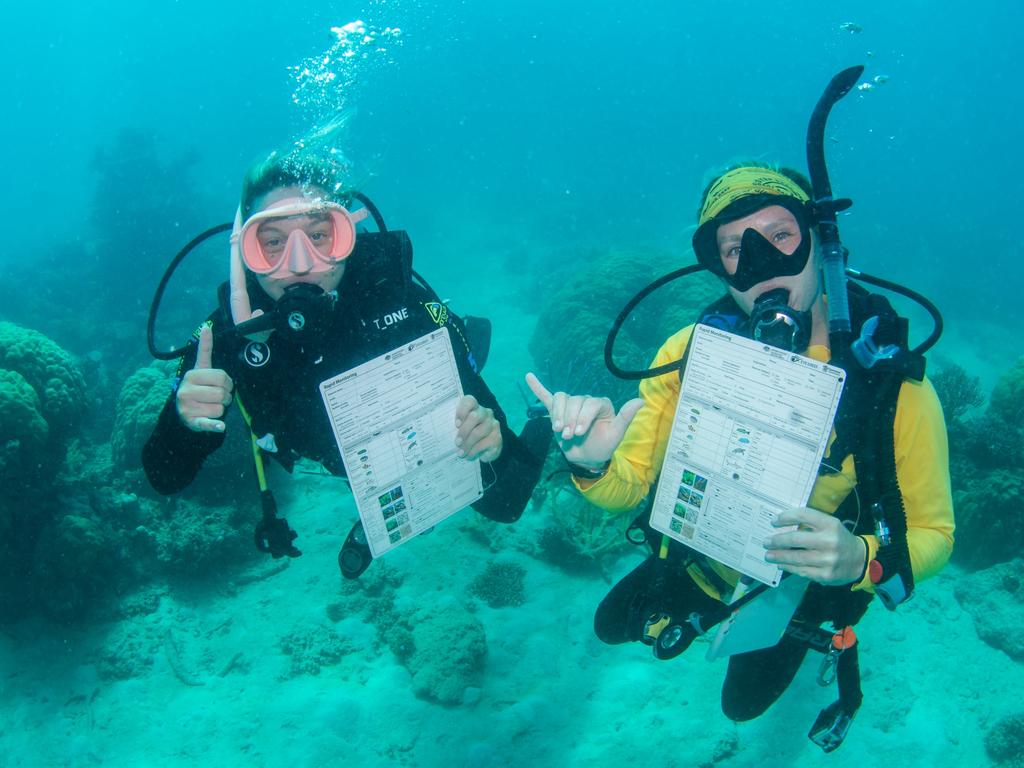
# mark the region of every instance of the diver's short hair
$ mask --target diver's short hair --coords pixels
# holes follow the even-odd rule
[[[249,168],[243,180],[240,205],[243,221],[253,214],[257,200],[274,190],[283,187],[299,187],[320,194],[326,199],[347,206],[350,201],[350,190],[342,178],[348,168],[329,153],[320,153],[300,145],[287,152],[273,151],[265,159],[255,163]]]

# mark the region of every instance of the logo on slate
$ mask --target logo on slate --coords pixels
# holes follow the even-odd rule
[[[262,367],[270,360],[270,349],[266,343],[258,341],[251,341],[246,346],[243,352],[243,356],[247,364],[253,367]]]

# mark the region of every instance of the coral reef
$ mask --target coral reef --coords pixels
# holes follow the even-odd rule
[[[92,516],[87,499],[64,499],[64,514],[44,530],[35,551],[28,587],[35,595],[38,603],[49,615],[65,620],[78,618],[113,584],[128,575],[119,567],[123,560],[124,539],[122,533]]]
[[[380,559],[357,580],[340,580],[340,599],[326,607],[327,618],[336,623],[359,615],[374,626],[380,643],[390,649],[396,658],[411,674],[414,693],[422,698],[448,705],[460,704],[472,699],[471,691],[480,685],[487,648],[483,626],[467,609],[450,597],[440,597],[441,604],[429,601],[424,594],[416,602],[419,607],[402,609],[396,606],[396,598],[405,574]],[[515,599],[515,587],[499,576],[492,586],[494,599]]]
[[[35,390],[21,374],[15,371],[0,369],[0,431],[6,447],[0,458],[4,465],[13,451],[23,446],[30,452],[36,452],[45,445],[49,437],[49,426],[42,414],[40,400]],[[0,468],[0,476],[4,470]]]
[[[954,594],[963,609],[972,616],[978,635],[984,642],[1018,660],[1024,661],[1024,638],[1014,628],[1024,626],[1024,560],[1019,558],[969,575],[958,581]]]
[[[412,616],[401,634],[402,642],[391,645],[401,648],[404,662],[411,674],[413,689],[417,696],[449,705],[462,704],[467,688],[480,687],[487,650],[485,631],[481,622],[455,601],[446,601],[439,604],[425,605]]]
[[[247,519],[244,512],[233,506],[211,506],[185,499],[175,499],[170,502],[170,513],[167,518],[152,522],[150,530],[156,547],[157,558],[169,572],[200,578],[231,563],[239,563],[256,555],[247,526],[255,525],[257,510],[252,509],[252,520]]]
[[[949,417],[950,460],[957,526],[953,559],[970,569],[979,569],[1017,557],[1024,548],[1024,454],[1019,450],[1024,438],[1024,358],[1020,358],[997,381],[984,414],[967,417],[968,409],[979,404],[981,397],[970,377],[954,366],[938,375],[936,387]]]
[[[350,616],[362,615],[375,622],[379,628],[391,626],[396,592],[403,579],[403,572],[389,565],[385,560],[378,560],[363,574],[356,580],[341,579],[340,584],[340,600],[327,606],[327,614],[331,621],[336,622]]]
[[[679,265],[673,256],[655,251],[612,251],[600,255],[580,258],[583,265],[553,296],[547,298],[528,347],[548,388],[607,396],[618,404],[636,395],[636,383],[614,379],[603,365],[605,341],[612,323],[627,302],[638,290]],[[723,293],[720,283],[709,275],[701,275],[664,287],[643,302],[623,325],[616,341],[615,361],[622,368],[643,368],[648,366],[656,351],[669,336],[695,320],[699,312]]]
[[[587,501],[572,484],[560,453],[550,455],[544,470],[544,478],[535,488],[532,503],[536,515],[551,522],[542,529],[531,545],[532,554],[565,570],[580,571],[590,570],[600,566],[604,556],[626,550],[630,544],[623,534],[633,515],[612,515]]]
[[[473,580],[469,587],[470,593],[486,602],[492,608],[510,607],[520,606],[525,602],[524,587],[525,569],[517,563],[495,561],[488,564],[484,571]]]
[[[16,372],[32,387],[39,399],[39,410],[54,435],[68,436],[80,422],[87,408],[87,397],[85,383],[78,366],[67,352],[54,342],[39,332],[7,322],[0,321],[0,369]]]
[[[0,455],[0,480],[4,489],[0,495],[0,518],[5,516],[3,507],[15,497],[33,494],[50,483],[60,469],[68,441],[73,437],[87,408],[88,399],[83,378],[75,362],[67,352],[43,334],[8,322],[0,322]],[[24,499],[16,505],[25,507]]]
[[[289,677],[304,675],[318,675],[322,667],[336,664],[348,653],[352,651],[353,647],[329,627],[318,625],[300,625],[279,640],[279,646],[283,652],[291,657]]]
[[[97,663],[97,670],[101,679],[109,681],[122,680],[144,676],[152,668],[155,657],[160,647],[160,641],[149,627],[131,622],[123,622],[109,635],[104,646],[99,652]]]
[[[989,757],[998,768],[1024,768],[1024,711],[1004,716],[994,725],[985,736],[985,748]]]
[[[1014,364],[1005,374],[1000,377],[991,394],[989,411],[991,416],[998,419],[1009,429],[1019,431],[1024,430],[1024,355],[1016,360]]]
[[[111,440],[111,454],[114,467],[121,470],[138,468],[142,446],[151,434],[170,391],[170,381],[176,369],[176,363],[156,362],[135,372],[124,382],[120,391],[115,409],[115,419]]]
[[[1024,474],[1000,469],[961,482],[961,489],[956,491],[954,498],[957,525],[956,536],[957,562],[970,569],[983,568],[994,563],[1004,562],[1020,555],[1024,542]]]
[[[979,377],[969,375],[964,368],[957,364],[951,364],[930,379],[942,404],[947,426],[952,429],[953,424],[960,422],[970,410],[983,404],[984,400]]]

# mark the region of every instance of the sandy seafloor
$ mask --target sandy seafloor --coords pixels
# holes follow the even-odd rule
[[[605,646],[592,633],[593,610],[613,582],[640,561],[634,550],[591,570],[567,571],[531,555],[530,541],[545,525],[544,509],[530,509],[513,528],[492,524],[468,509],[373,565],[364,580],[385,567],[401,580],[395,605],[410,612],[455,601],[470,606],[485,628],[488,652],[480,689],[468,691],[463,705],[447,707],[414,696],[409,672],[379,640],[375,625],[357,609],[340,618],[327,610],[341,595],[335,555],[356,513],[344,484],[330,477],[274,471],[270,477],[283,513],[301,534],[302,557],[283,566],[268,559],[227,573],[219,583],[152,585],[144,594],[152,612],[65,631],[35,620],[7,627],[0,635],[0,655],[12,663],[0,678],[0,766],[384,766],[703,766],[987,766],[983,735],[1000,716],[1019,711],[1024,666],[982,642],[952,592],[960,571],[954,566],[919,586],[916,598],[892,615],[876,603],[858,627],[865,701],[844,746],[827,756],[805,737],[818,711],[837,696],[814,682],[819,656],[811,654],[793,685],[766,715],[750,724],[732,724],[717,705],[726,663],[705,661],[702,641],[677,660],[660,662],[643,645]],[[510,411],[522,419],[514,380],[531,365],[524,341],[535,318],[500,314],[501,295],[486,302],[495,324],[495,340],[486,378]],[[278,645],[285,635],[324,626],[345,640],[346,654],[318,674],[290,674],[292,660]],[[469,594],[469,585],[492,559],[518,563],[526,569],[524,605],[494,609]],[[152,663],[135,678],[109,683],[97,671],[105,648],[125,632],[149,639]]]

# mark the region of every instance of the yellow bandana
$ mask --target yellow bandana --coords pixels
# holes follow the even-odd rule
[[[709,190],[700,212],[698,225],[702,225],[719,214],[730,204],[741,198],[754,195],[775,195],[792,197],[804,202],[809,201],[809,196],[792,180],[782,174],[770,169],[758,167],[741,167],[729,171],[716,180]]]

